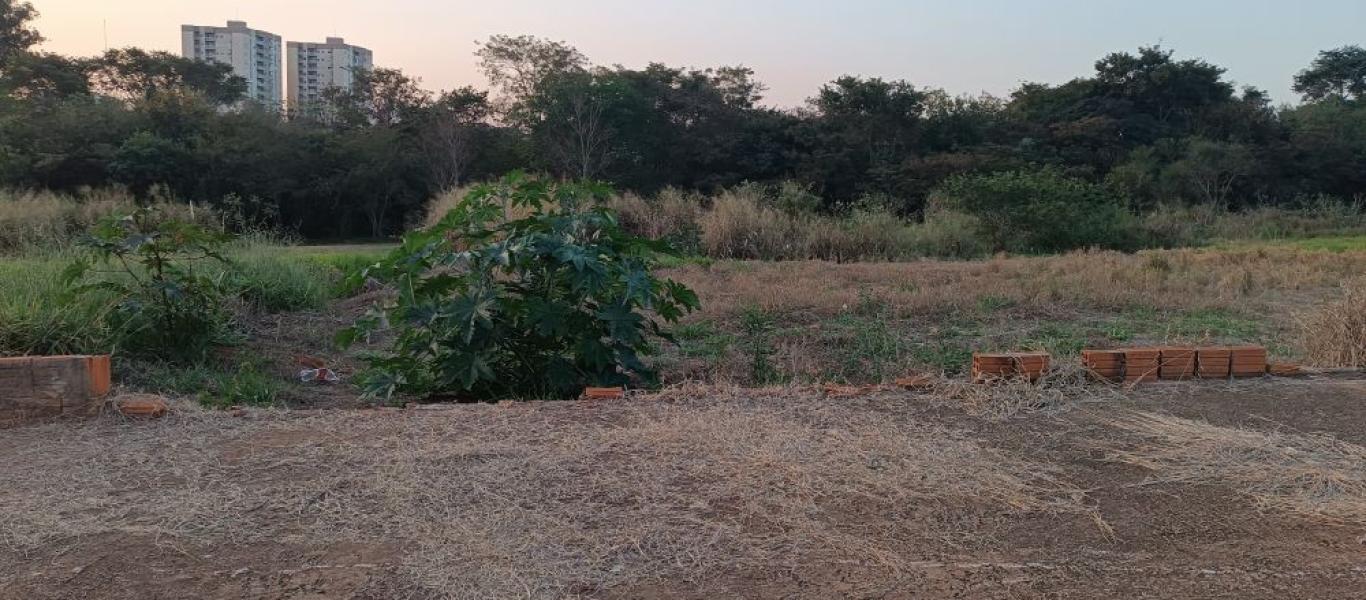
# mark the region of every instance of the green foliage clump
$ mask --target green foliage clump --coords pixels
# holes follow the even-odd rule
[[[554,183],[514,173],[496,184],[477,187],[435,225],[405,236],[401,245],[381,262],[355,275],[393,283],[398,297],[366,316],[338,337],[346,345],[387,322],[397,330],[389,354],[373,357],[360,382],[370,395],[387,399],[399,393],[427,396],[450,394],[464,400],[506,397],[571,397],[587,385],[656,384],[658,374],[641,360],[651,349],[650,335],[670,338],[653,315],[669,323],[699,306],[695,294],[682,284],[653,275],[658,256],[675,254],[666,243],[638,238],[622,230],[613,211],[594,205],[610,192],[601,184]],[[509,220],[512,210],[527,216]]]
[[[764,384],[773,383],[781,379],[781,374],[771,359],[776,352],[773,341],[773,334],[775,327],[775,320],[773,315],[757,306],[748,306],[740,315],[742,338],[740,346],[743,352],[748,355],[750,378],[756,384]]]
[[[959,212],[975,217],[977,233],[990,242],[993,250],[1027,253],[1047,253],[1087,247],[1127,249],[1134,245],[1135,219],[1119,199],[1102,186],[1066,176],[1051,168],[1037,171],[1017,171],[951,178],[936,191],[932,200],[937,209]]]
[[[195,266],[205,261],[227,263],[220,250],[228,235],[161,215],[154,209],[142,207],[130,213],[102,218],[79,244],[86,251],[66,268],[62,276],[76,296],[100,295],[111,300],[113,308],[107,316],[116,348],[138,354],[179,361],[201,359],[211,346],[226,339],[230,318],[223,305],[224,271]]]

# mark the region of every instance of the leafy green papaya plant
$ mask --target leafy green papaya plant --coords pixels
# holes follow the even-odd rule
[[[667,243],[633,236],[620,227],[616,215],[596,202],[611,192],[605,185],[591,183],[560,183],[515,173],[495,184],[476,187],[434,226],[409,234],[385,260],[352,276],[358,280],[373,278],[392,284],[397,293],[337,337],[346,346],[386,325],[396,331],[388,352],[371,357],[359,381],[370,396],[385,399],[401,393],[427,397],[447,395],[464,400],[510,397],[567,398],[588,385],[657,385],[657,373],[642,361],[655,338],[672,339],[660,322],[672,323],[699,305],[696,295],[684,285],[652,273],[660,256],[678,256]]]
[[[230,318],[223,307],[223,269],[195,269],[200,262],[228,263],[219,250],[229,238],[227,234],[166,217],[156,209],[144,207],[127,214],[115,214],[98,221],[78,243],[83,252],[62,274],[74,297],[113,303],[106,317],[116,349],[174,361],[192,361],[202,358],[211,346],[226,339]]]

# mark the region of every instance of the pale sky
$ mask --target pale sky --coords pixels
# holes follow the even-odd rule
[[[319,41],[332,34],[373,50],[377,66],[400,68],[434,90],[485,84],[472,54],[476,42],[494,34],[530,34],[565,41],[579,48],[595,63],[642,67],[652,61],[695,68],[739,64],[751,67],[768,87],[767,104],[786,107],[799,105],[825,83],[844,73],[907,80],[918,86],[941,87],[954,94],[988,92],[1002,96],[1025,81],[1057,83],[1091,72],[1094,61],[1105,53],[1159,43],[1182,57],[1200,57],[1227,68],[1230,80],[1268,90],[1277,102],[1292,102],[1291,77],[1323,49],[1366,42],[1366,0],[1037,0],[1031,1],[981,0],[503,0],[492,2],[421,0],[30,0],[42,14],[36,25],[48,40],[43,50],[89,56],[109,47],[134,46],[178,52],[180,24],[219,25],[232,18],[295,41]]]

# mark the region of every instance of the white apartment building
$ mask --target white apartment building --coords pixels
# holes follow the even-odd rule
[[[358,71],[373,69],[373,54],[367,48],[346,44],[342,37],[327,37],[324,43],[290,41],[287,45],[287,92],[288,104],[291,111],[307,112],[322,99],[322,93],[329,87],[350,88]]]
[[[211,26],[181,25],[183,57],[229,64],[235,74],[245,79],[247,83],[246,98],[276,110],[280,109],[282,100],[281,79],[281,37],[272,33],[248,28],[246,22],[229,20],[225,27]]]

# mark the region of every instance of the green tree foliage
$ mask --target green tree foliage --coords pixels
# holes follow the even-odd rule
[[[1295,76],[1293,89],[1307,100],[1315,101],[1330,98],[1360,100],[1366,97],[1366,48],[1354,45],[1321,51],[1309,67]]]
[[[385,260],[357,275],[391,282],[399,292],[395,300],[342,334],[341,341],[346,344],[388,322],[396,331],[390,354],[373,359],[362,383],[371,394],[385,399],[397,393],[428,396],[448,393],[468,400],[507,396],[570,397],[587,385],[655,384],[657,375],[640,358],[651,350],[651,337],[670,338],[656,319],[671,323],[698,306],[696,295],[681,284],[654,276],[657,257],[675,253],[667,244],[633,237],[620,228],[612,211],[593,205],[610,191],[598,184],[557,183],[513,174],[497,184],[477,187],[434,227],[405,236],[401,246]],[[526,217],[509,219],[509,213],[526,213]]]
[[[114,306],[108,317],[117,350],[173,361],[201,360],[210,347],[227,339],[229,319],[222,304],[222,270],[195,269],[197,264],[206,261],[226,263],[219,250],[228,237],[196,225],[163,217],[155,209],[143,208],[129,214],[111,216],[100,221],[81,242],[86,254],[72,263],[63,274],[75,295],[93,297],[97,301],[108,300]]]
[[[1085,247],[1128,248],[1133,245],[1132,226],[1134,221],[1121,200],[1103,186],[1063,175],[1052,168],[1036,171],[1014,171],[972,176],[957,176],[946,181],[931,197],[935,209],[964,213],[975,218],[978,234],[990,242],[993,250],[1030,253],[1053,252]]]
[[[329,88],[324,91],[324,112],[321,118],[326,122],[343,128],[378,127],[392,127],[413,119],[431,104],[431,94],[420,87],[420,81],[409,77],[395,69],[379,69],[357,71],[350,88]]]
[[[128,100],[147,100],[158,94],[195,93],[213,105],[227,105],[239,101],[246,92],[246,80],[233,74],[231,66],[226,64],[193,60],[162,51],[149,52],[137,48],[109,49],[103,56],[93,61],[91,75],[93,85],[104,94]]]
[[[931,192],[951,176],[1045,169],[1116,189],[1137,210],[1168,202],[1212,202],[1238,209],[1325,194],[1347,199],[1366,193],[1361,128],[1361,49],[1351,46],[1323,52],[1295,81],[1307,102],[1297,107],[1276,107],[1261,89],[1235,89],[1221,67],[1155,47],[1107,54],[1088,73],[1059,85],[1024,83],[1007,98],[954,96],[904,81],[845,76],[822,86],[802,109],[782,110],[762,106],[763,84],[743,65],[691,70],[655,63],[639,68],[595,65],[569,44],[528,36],[492,36],[475,52],[493,88],[433,92],[400,71],[381,68],[359,74],[352,88],[328,90],[326,102],[285,114],[241,100],[243,84],[227,67],[129,47],[86,59],[36,53],[32,6],[12,0],[0,4],[0,28],[7,58],[0,66],[0,187],[36,187],[69,192],[118,183],[144,195],[162,189],[174,198],[224,208],[228,198],[245,199],[275,226],[311,238],[392,237],[420,219],[427,201],[440,191],[521,168],[569,179],[592,177],[644,195],[669,187],[710,193],[747,182],[797,181],[822,199],[821,211],[836,213],[871,203],[920,219]]]
[[[18,55],[28,52],[30,48],[43,41],[42,35],[29,25],[39,15],[31,3],[17,0],[0,0],[0,73],[3,73],[11,59]]]

